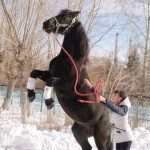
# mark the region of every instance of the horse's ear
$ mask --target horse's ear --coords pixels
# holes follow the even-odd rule
[[[78,16],[81,11],[74,11],[73,13],[72,11],[73,18]]]

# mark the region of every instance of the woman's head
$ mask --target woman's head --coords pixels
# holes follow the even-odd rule
[[[112,101],[117,105],[119,105],[126,97],[126,93],[123,91],[115,90],[112,96]]]

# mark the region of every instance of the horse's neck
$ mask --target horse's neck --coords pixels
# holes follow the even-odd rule
[[[82,60],[85,64],[87,62],[88,58],[89,48],[88,43],[88,39],[85,32],[83,27],[82,26],[80,22],[79,21],[69,33],[65,35],[63,43],[63,46],[69,53],[73,58],[74,59],[78,61]]]

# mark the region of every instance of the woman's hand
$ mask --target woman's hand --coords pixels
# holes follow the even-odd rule
[[[106,103],[106,98],[105,98],[102,96],[100,96],[100,101],[104,101],[102,102]]]
[[[88,79],[84,79],[84,82],[91,90],[93,86],[92,85],[89,81]]]
[[[93,86],[92,85],[89,81],[88,79],[84,79],[84,82],[91,90]],[[100,97],[100,101],[104,101],[102,102],[106,103],[106,98],[102,97],[104,96],[99,95]]]

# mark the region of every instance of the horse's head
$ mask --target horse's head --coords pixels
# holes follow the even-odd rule
[[[58,34],[64,34],[70,30],[78,20],[77,21],[77,17],[80,12],[81,11],[74,11],[66,10],[62,10],[58,15],[49,19],[43,23],[43,30],[48,33],[52,33],[51,32]]]

